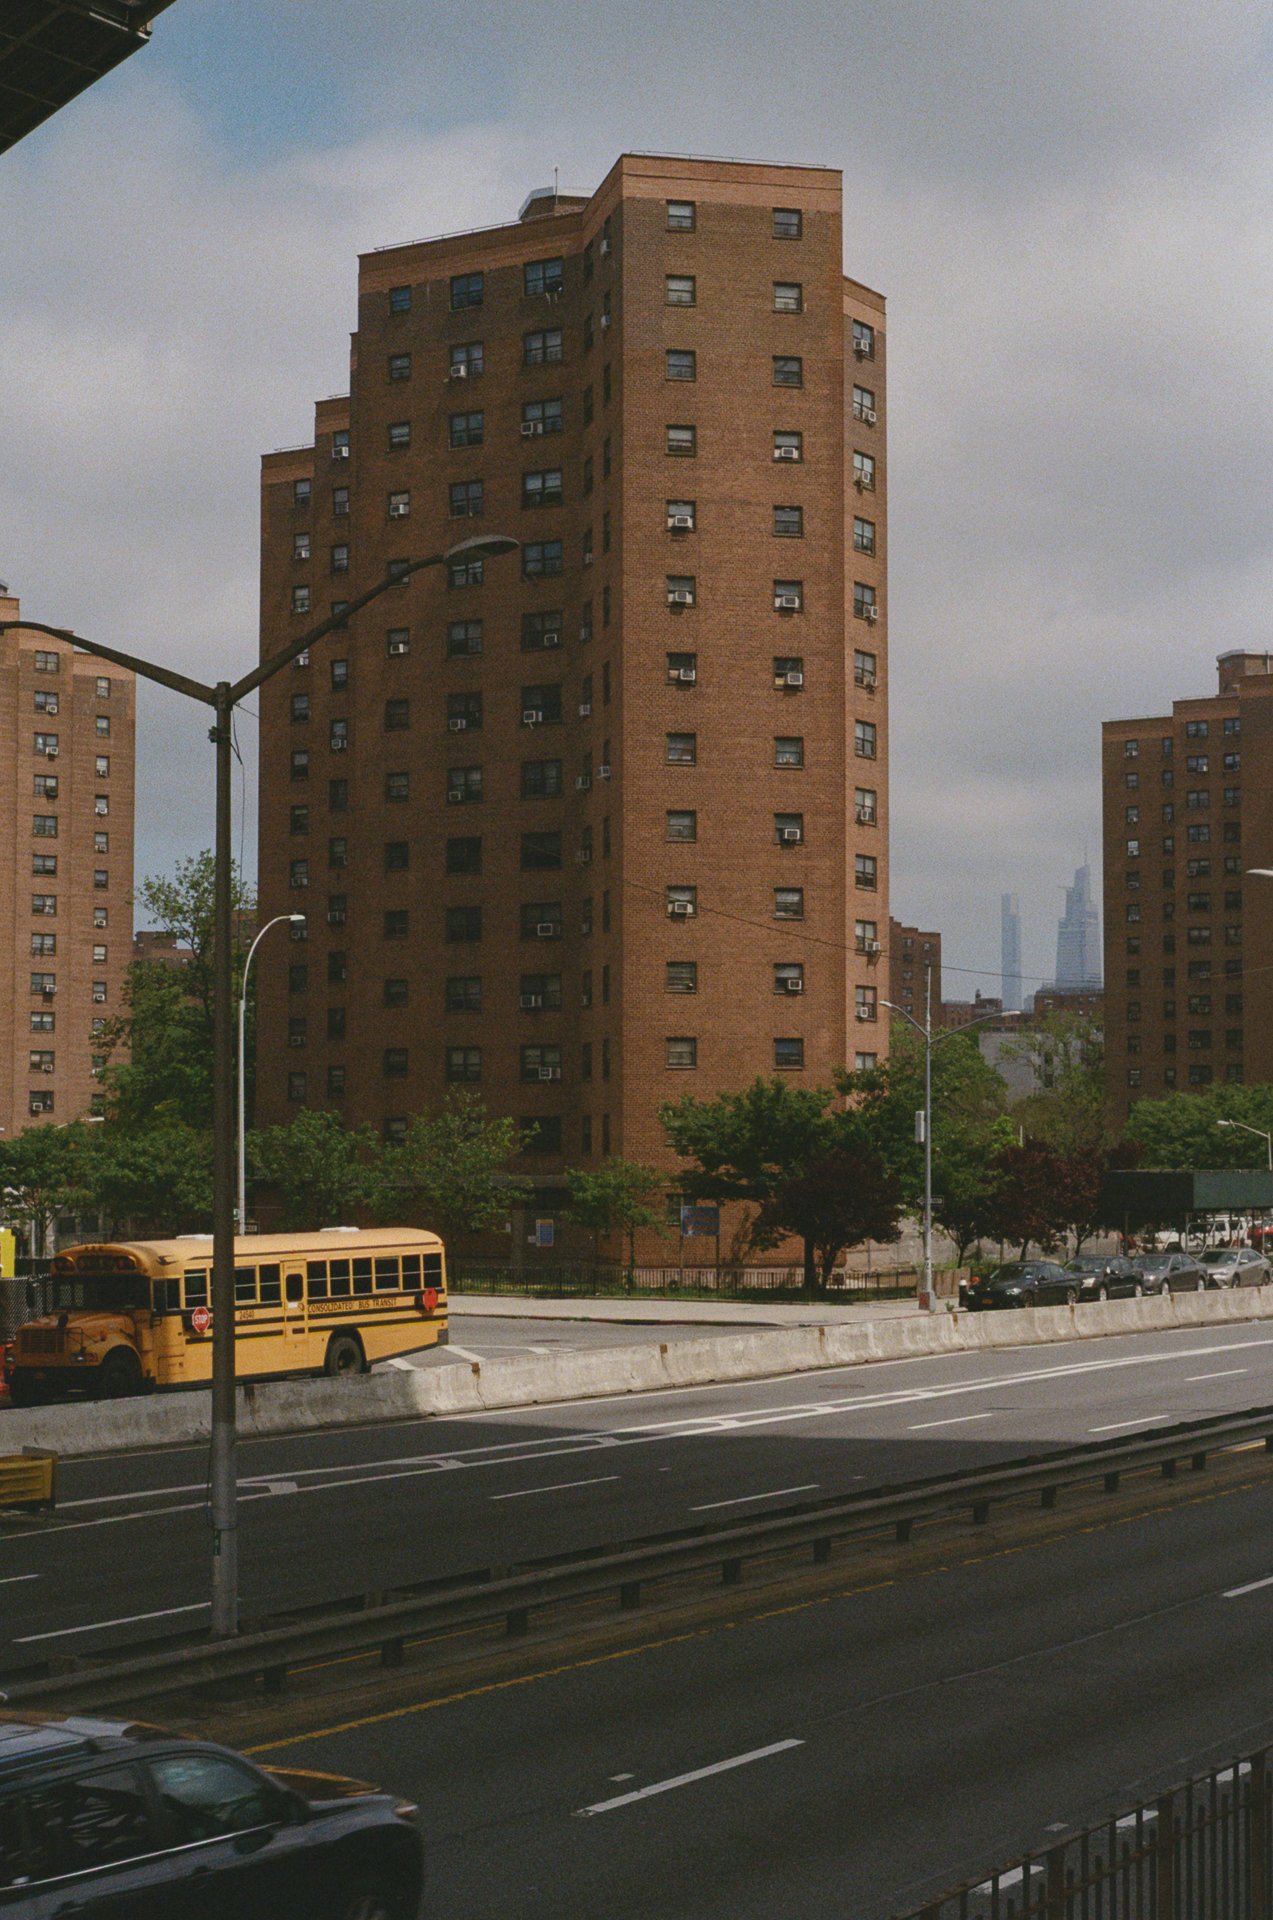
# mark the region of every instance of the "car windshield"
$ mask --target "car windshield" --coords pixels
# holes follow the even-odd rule
[[[56,1276],[53,1283],[53,1310],[57,1312],[85,1310],[103,1311],[150,1307],[150,1281],[144,1273],[133,1273],[93,1276]]]
[[[1144,1273],[1163,1269],[1168,1265],[1171,1255],[1163,1253],[1136,1255],[1131,1264]]]
[[[1070,1260],[1066,1265],[1065,1271],[1079,1274],[1096,1272],[1102,1270],[1108,1264],[1105,1259],[1094,1256],[1082,1256]]]
[[[1236,1250],[1211,1250],[1206,1252],[1201,1256],[1203,1264],[1210,1266],[1220,1266],[1236,1263],[1240,1256]]]
[[[1021,1263],[1009,1263],[994,1270],[989,1277],[991,1283],[1002,1281],[1014,1281],[1031,1275],[1035,1270],[1032,1266]]]

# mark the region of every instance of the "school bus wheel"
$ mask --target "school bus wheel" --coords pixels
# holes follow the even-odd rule
[[[108,1352],[101,1364],[96,1381],[96,1396],[102,1399],[129,1397],[140,1392],[142,1382],[140,1365],[135,1354],[126,1348],[118,1347]]]
[[[331,1377],[342,1377],[366,1372],[366,1363],[361,1343],[355,1334],[334,1334],[329,1341],[326,1352],[324,1367],[325,1373]]]

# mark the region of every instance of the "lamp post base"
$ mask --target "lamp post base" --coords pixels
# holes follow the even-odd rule
[[[938,1298],[935,1291],[921,1287],[917,1295],[917,1306],[919,1311],[932,1313],[938,1311]]]

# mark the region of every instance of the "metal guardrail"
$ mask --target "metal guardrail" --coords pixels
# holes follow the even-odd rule
[[[1049,1844],[1039,1854],[1026,1854],[980,1880],[957,1887],[907,1914],[903,1920],[1273,1920],[1273,1806],[1267,1748],[1191,1779],[1149,1801]]]
[[[510,1635],[527,1633],[532,1615],[567,1602],[616,1596],[620,1608],[636,1608],[649,1587],[662,1580],[718,1570],[723,1585],[738,1583],[746,1562],[809,1550],[816,1565],[828,1561],[834,1542],[892,1529],[898,1541],[910,1540],[915,1524],[967,1510],[976,1525],[987,1522],[993,1502],[1037,1493],[1044,1508],[1052,1508],[1062,1487],[1099,1479],[1107,1493],[1117,1490],[1122,1474],[1158,1465],[1165,1477],[1174,1477],[1181,1461],[1202,1472],[1211,1453],[1260,1442],[1273,1453],[1273,1406],[1238,1414],[1184,1423],[1157,1434],[1056,1450],[977,1472],[880,1488],[843,1499],[804,1504],[749,1522],[668,1535],[562,1561],[425,1588],[382,1604],[350,1602],[347,1608],[261,1628],[227,1641],[161,1640],[126,1655],[42,1677],[3,1680],[13,1704],[103,1706],[159,1697],[213,1681],[262,1679],[268,1691],[281,1691],[290,1668],[331,1657],[377,1653],[386,1668],[402,1665],[406,1643],[450,1629],[503,1624]]]
[[[0,1456],[0,1508],[15,1508],[28,1511],[51,1510],[55,1507],[57,1455],[47,1450],[27,1447],[20,1454]]]

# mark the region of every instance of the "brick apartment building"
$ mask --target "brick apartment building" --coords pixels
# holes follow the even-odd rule
[[[923,1024],[925,1017],[925,984],[927,972],[931,970],[931,1003],[934,1025],[940,1022],[942,1003],[941,935],[938,931],[903,925],[892,918],[888,924],[888,999]]]
[[[1171,715],[1110,721],[1103,726],[1105,957],[1104,1019],[1107,1087],[1111,1119],[1120,1124],[1136,1099],[1222,1084],[1273,1080],[1273,1016],[1270,1012],[1269,969],[1273,954],[1273,882],[1245,877],[1246,868],[1273,865],[1273,663],[1266,653],[1232,652],[1219,656],[1219,691],[1213,696],[1173,702]]]
[[[884,1049],[878,957],[888,916],[884,301],[842,274],[841,176],[828,170],[623,155],[592,197],[534,193],[515,223],[362,256],[349,397],[317,404],[313,445],[266,456],[262,476],[262,650],[271,650],[404,562],[484,532],[516,536],[521,553],[416,575],[262,690],[260,913],[306,910],[305,939],[261,955],[258,1114],[263,1125],[327,1105],[392,1137],[457,1085],[524,1125],[524,1170],[550,1195],[564,1167],[610,1154],[667,1163],[659,1103],[734,1088],[775,1070],[806,1086]]]
[[[31,1124],[63,1123],[94,1111],[100,1048],[94,1034],[121,1009],[121,990],[131,955],[134,821],[135,689],[132,673],[74,652],[71,646],[18,625],[0,635],[0,976],[0,1124],[9,1138]],[[0,622],[21,622],[19,600],[0,593]]]

